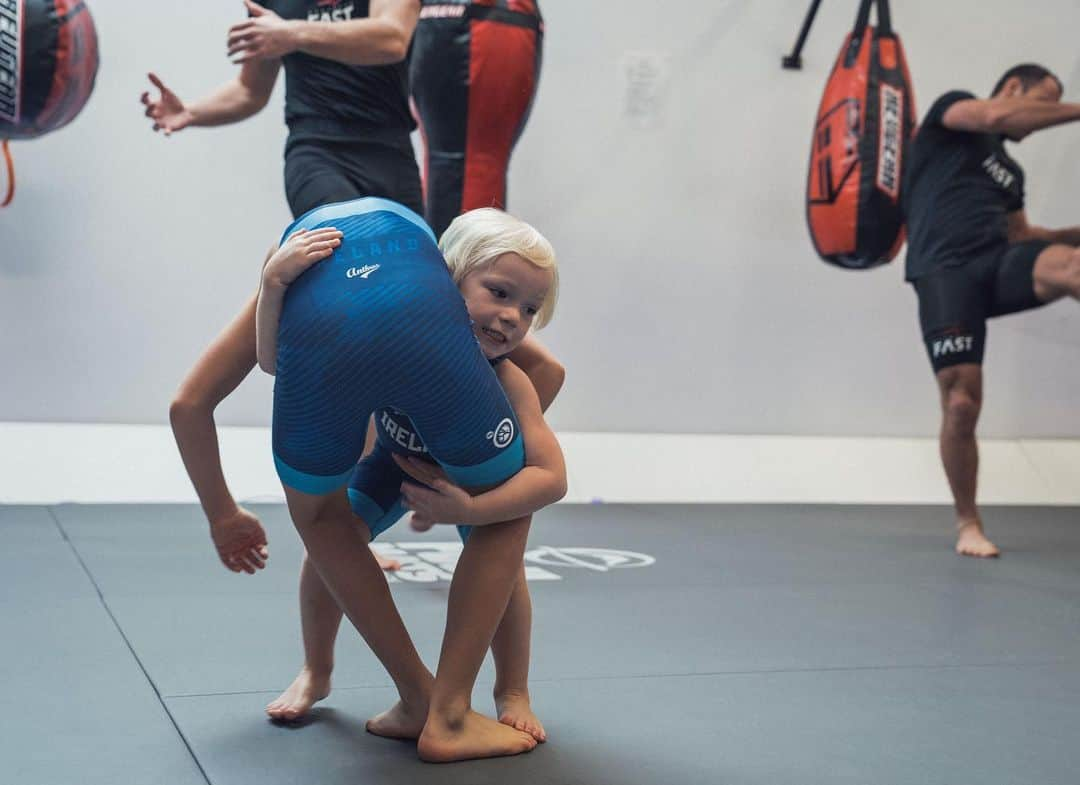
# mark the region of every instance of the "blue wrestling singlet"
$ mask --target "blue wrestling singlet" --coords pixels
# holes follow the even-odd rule
[[[412,422],[404,413],[391,409],[381,409],[373,413],[377,440],[372,452],[359,462],[349,483],[348,494],[352,509],[368,526],[372,540],[399,520],[407,511],[402,501],[401,484],[405,481],[421,484],[405,473],[392,458],[393,453],[430,460],[429,451],[420,439]],[[471,526],[458,525],[457,528],[463,542],[468,538]],[[489,361],[493,366],[504,358]]]
[[[321,206],[301,216],[286,229],[283,240],[298,229],[338,228],[345,236],[333,255],[305,272],[287,291],[279,326],[273,422],[273,451],[279,476],[285,485],[310,494],[329,494],[349,481],[363,448],[367,421],[374,410],[389,409],[405,415],[428,452],[454,482],[467,488],[501,483],[524,467],[524,446],[512,407],[472,332],[468,313],[428,227],[418,215],[395,202],[371,197]]]

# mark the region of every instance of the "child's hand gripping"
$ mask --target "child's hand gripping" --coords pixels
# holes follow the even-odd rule
[[[266,263],[263,273],[264,280],[270,285],[280,288],[288,287],[304,272],[315,263],[330,256],[341,243],[342,232],[332,227],[325,227],[312,231],[302,229],[289,236]]]
[[[411,527],[416,531],[425,532],[437,523],[470,524],[473,507],[473,498],[469,493],[449,480],[442,468],[435,464],[415,458],[393,454],[394,460],[403,471],[424,486],[405,481],[401,487],[405,507],[413,512]]]

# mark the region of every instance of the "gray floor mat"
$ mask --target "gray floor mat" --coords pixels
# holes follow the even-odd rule
[[[199,508],[185,505],[62,505],[55,507],[0,507],[0,567],[5,577],[0,606],[6,629],[0,648],[17,677],[4,697],[21,717],[14,734],[0,735],[0,772],[21,783],[87,781],[254,783],[317,782],[724,783],[1068,783],[1080,760],[1070,737],[1080,718],[1080,513],[1071,508],[999,508],[986,510],[989,530],[1006,555],[993,563],[958,558],[951,553],[951,519],[944,508],[837,506],[557,506],[534,522],[528,559],[534,603],[533,696],[553,741],[524,758],[432,767],[417,763],[414,746],[365,735],[363,720],[393,701],[388,678],[351,628],[339,640],[334,692],[305,726],[284,729],[264,721],[261,707],[291,680],[300,662],[295,578],[303,550],[281,505],[256,506],[270,537],[271,565],[256,577],[230,574],[216,561]],[[423,537],[400,525],[380,539],[380,547],[407,559],[406,572],[392,580],[394,596],[425,660],[435,666],[456,545],[448,526]],[[478,708],[490,712],[491,662],[484,665],[475,695]]]

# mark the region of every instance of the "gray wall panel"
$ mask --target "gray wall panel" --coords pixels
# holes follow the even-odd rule
[[[856,4],[825,3],[806,52],[803,73],[782,72],[778,58],[794,39],[805,1],[690,0],[677,11],[656,3],[601,4],[546,0],[547,44],[540,93],[511,172],[511,207],[550,235],[561,255],[564,286],[560,311],[545,337],[569,368],[568,384],[550,419],[563,430],[876,435],[930,435],[936,431],[936,394],[918,337],[914,299],[898,265],[860,275],[833,270],[815,259],[805,231],[802,199],[810,130],[824,80]],[[254,288],[261,255],[288,219],[281,181],[281,90],[258,117],[230,128],[188,130],[168,140],[152,135],[136,100],[154,68],[183,96],[194,99],[234,73],[224,54],[225,33],[239,6],[202,0],[177,6],[98,0],[95,4],[103,62],[93,101],[70,128],[33,142],[15,144],[20,186],[14,206],[0,213],[1,421],[164,422],[170,395],[188,367]],[[906,42],[920,110],[945,89],[962,86],[985,94],[1001,70],[1021,60],[1039,59],[1060,72],[1075,99],[1080,67],[1069,31],[1080,25],[1080,7],[1070,0],[1048,0],[1037,15],[1004,0],[896,3],[895,21]],[[1080,436],[1074,403],[1080,396],[1080,310],[1068,302],[1037,313],[999,321],[990,327],[987,404],[982,431],[985,436]],[[1080,126],[1037,134],[1016,151],[1028,171],[1029,216],[1047,225],[1078,224],[1076,164]],[[218,420],[222,424],[268,424],[271,381],[257,374],[222,406]]]

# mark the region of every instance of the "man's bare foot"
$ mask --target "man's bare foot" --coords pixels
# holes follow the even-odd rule
[[[419,738],[424,727],[428,712],[428,706],[426,702],[422,705],[407,705],[400,700],[388,710],[368,720],[366,724],[366,730],[372,734],[390,738],[407,739],[415,739]]]
[[[280,721],[295,721],[304,717],[314,704],[328,696],[330,692],[330,676],[316,676],[305,666],[290,686],[275,700],[266,706],[266,712],[272,719]]]
[[[983,533],[981,522],[976,520],[960,523],[956,550],[957,554],[982,558],[997,558],[1000,554],[999,550]]]
[[[499,722],[529,734],[538,742],[542,743],[546,742],[546,733],[541,723],[532,710],[528,693],[509,690],[495,696],[495,703]]]
[[[380,569],[386,571],[396,571],[400,569],[401,565],[400,561],[382,555],[375,548],[371,548],[371,551]]]
[[[432,716],[424,727],[418,742],[418,752],[421,759],[428,762],[447,762],[471,759],[515,755],[530,751],[535,748],[538,742],[532,735],[515,729],[470,710],[466,714],[461,722],[451,725]]]

